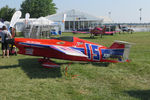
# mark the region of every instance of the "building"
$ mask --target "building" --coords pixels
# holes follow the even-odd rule
[[[71,32],[73,30],[84,29],[89,28],[93,28],[97,26],[101,26],[101,25],[103,21],[103,19],[92,15],[88,14],[87,13],[72,9],[73,10],[71,10],[64,12],[52,15],[51,15],[44,17],[55,22],[57,22],[61,24],[61,31],[64,32]]]
[[[105,25],[109,24],[107,25],[112,24],[113,24],[113,20],[109,17],[105,16],[99,16],[99,18],[103,19],[103,24],[107,24]]]

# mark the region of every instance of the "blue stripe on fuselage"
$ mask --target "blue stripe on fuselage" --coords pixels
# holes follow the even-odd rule
[[[124,49],[101,49],[103,58],[105,54],[114,55],[119,56],[123,56],[124,52]]]
[[[101,49],[102,53],[102,54],[106,54],[119,55],[123,55],[124,51],[124,49]]]
[[[47,48],[51,46],[49,45],[38,44],[28,43],[20,42],[19,44],[25,45],[28,46],[38,47],[43,48]]]

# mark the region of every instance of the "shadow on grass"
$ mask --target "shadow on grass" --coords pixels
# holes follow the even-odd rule
[[[127,92],[129,96],[136,98],[140,100],[150,100],[150,90],[132,90],[130,91],[125,91],[126,94]]]
[[[19,65],[24,71],[31,79],[34,78],[52,78],[61,77],[62,75],[60,69],[61,68],[55,68],[49,69],[51,68],[47,69],[49,68],[44,68],[38,63],[38,59],[34,58],[35,59],[31,58],[33,59],[20,59],[19,61]]]
[[[26,59],[21,59],[17,60],[19,61],[19,64],[18,65],[6,66],[0,66],[0,69],[5,69],[14,68],[21,67],[24,71],[31,79],[33,78],[37,79],[35,78],[53,78],[62,77],[61,68],[43,68],[41,65],[40,63],[39,65],[38,58],[28,58]],[[91,64],[97,67],[106,67],[110,64],[109,63],[105,63],[89,62],[61,62],[63,63],[57,62],[53,62],[56,63],[61,66],[66,64],[67,66],[71,64],[71,65],[74,64],[78,64],[85,65],[85,68],[87,64]]]
[[[15,68],[19,67],[19,65],[13,65],[11,66],[0,66],[0,69],[4,69]]]
[[[97,67],[108,67],[110,63],[106,62],[100,62],[102,63],[96,62],[91,62],[91,64]]]
[[[84,63],[79,63],[82,65],[90,64],[96,67],[108,67],[110,63],[104,62],[88,62]]]
[[[75,62],[70,62],[62,63],[58,63],[56,64],[62,65],[67,64],[68,65],[72,64],[70,65],[75,64],[79,64],[84,65],[91,64],[96,67],[108,67],[110,63],[104,62],[79,62],[73,61]]]
[[[29,59],[20,59],[19,61],[19,65],[24,71],[31,79],[34,78],[53,78],[62,77],[61,68],[43,68],[39,63],[37,58],[31,58]],[[102,63],[86,62],[80,62],[82,63],[78,63],[82,65],[89,64],[91,64],[97,67],[106,67],[110,64],[108,63]],[[54,61],[52,62],[56,63],[61,66],[65,64],[69,65],[72,64],[78,64],[75,62],[68,63],[70,62],[62,63],[58,63]]]

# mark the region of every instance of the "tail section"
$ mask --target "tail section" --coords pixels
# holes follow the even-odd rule
[[[131,46],[131,43],[126,42],[122,41],[116,41],[107,49],[103,49],[102,51],[102,55],[103,59],[107,60],[111,60],[113,63],[113,61],[116,62],[128,62],[129,61],[128,58]]]

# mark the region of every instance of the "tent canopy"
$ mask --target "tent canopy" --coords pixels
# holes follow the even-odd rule
[[[52,25],[54,22],[43,17],[41,17],[31,23],[29,24],[34,25],[42,26],[47,25]]]
[[[0,22],[0,28],[3,28],[1,27],[6,26],[4,23]]]
[[[64,14],[66,14],[66,18],[65,21],[98,21],[102,22],[103,20],[103,19],[96,16],[94,16],[85,12],[84,12],[77,10],[73,9],[71,10],[70,10],[63,12],[51,15],[46,16],[45,18],[48,18],[46,19],[52,20],[56,22],[62,22],[64,19]]]

